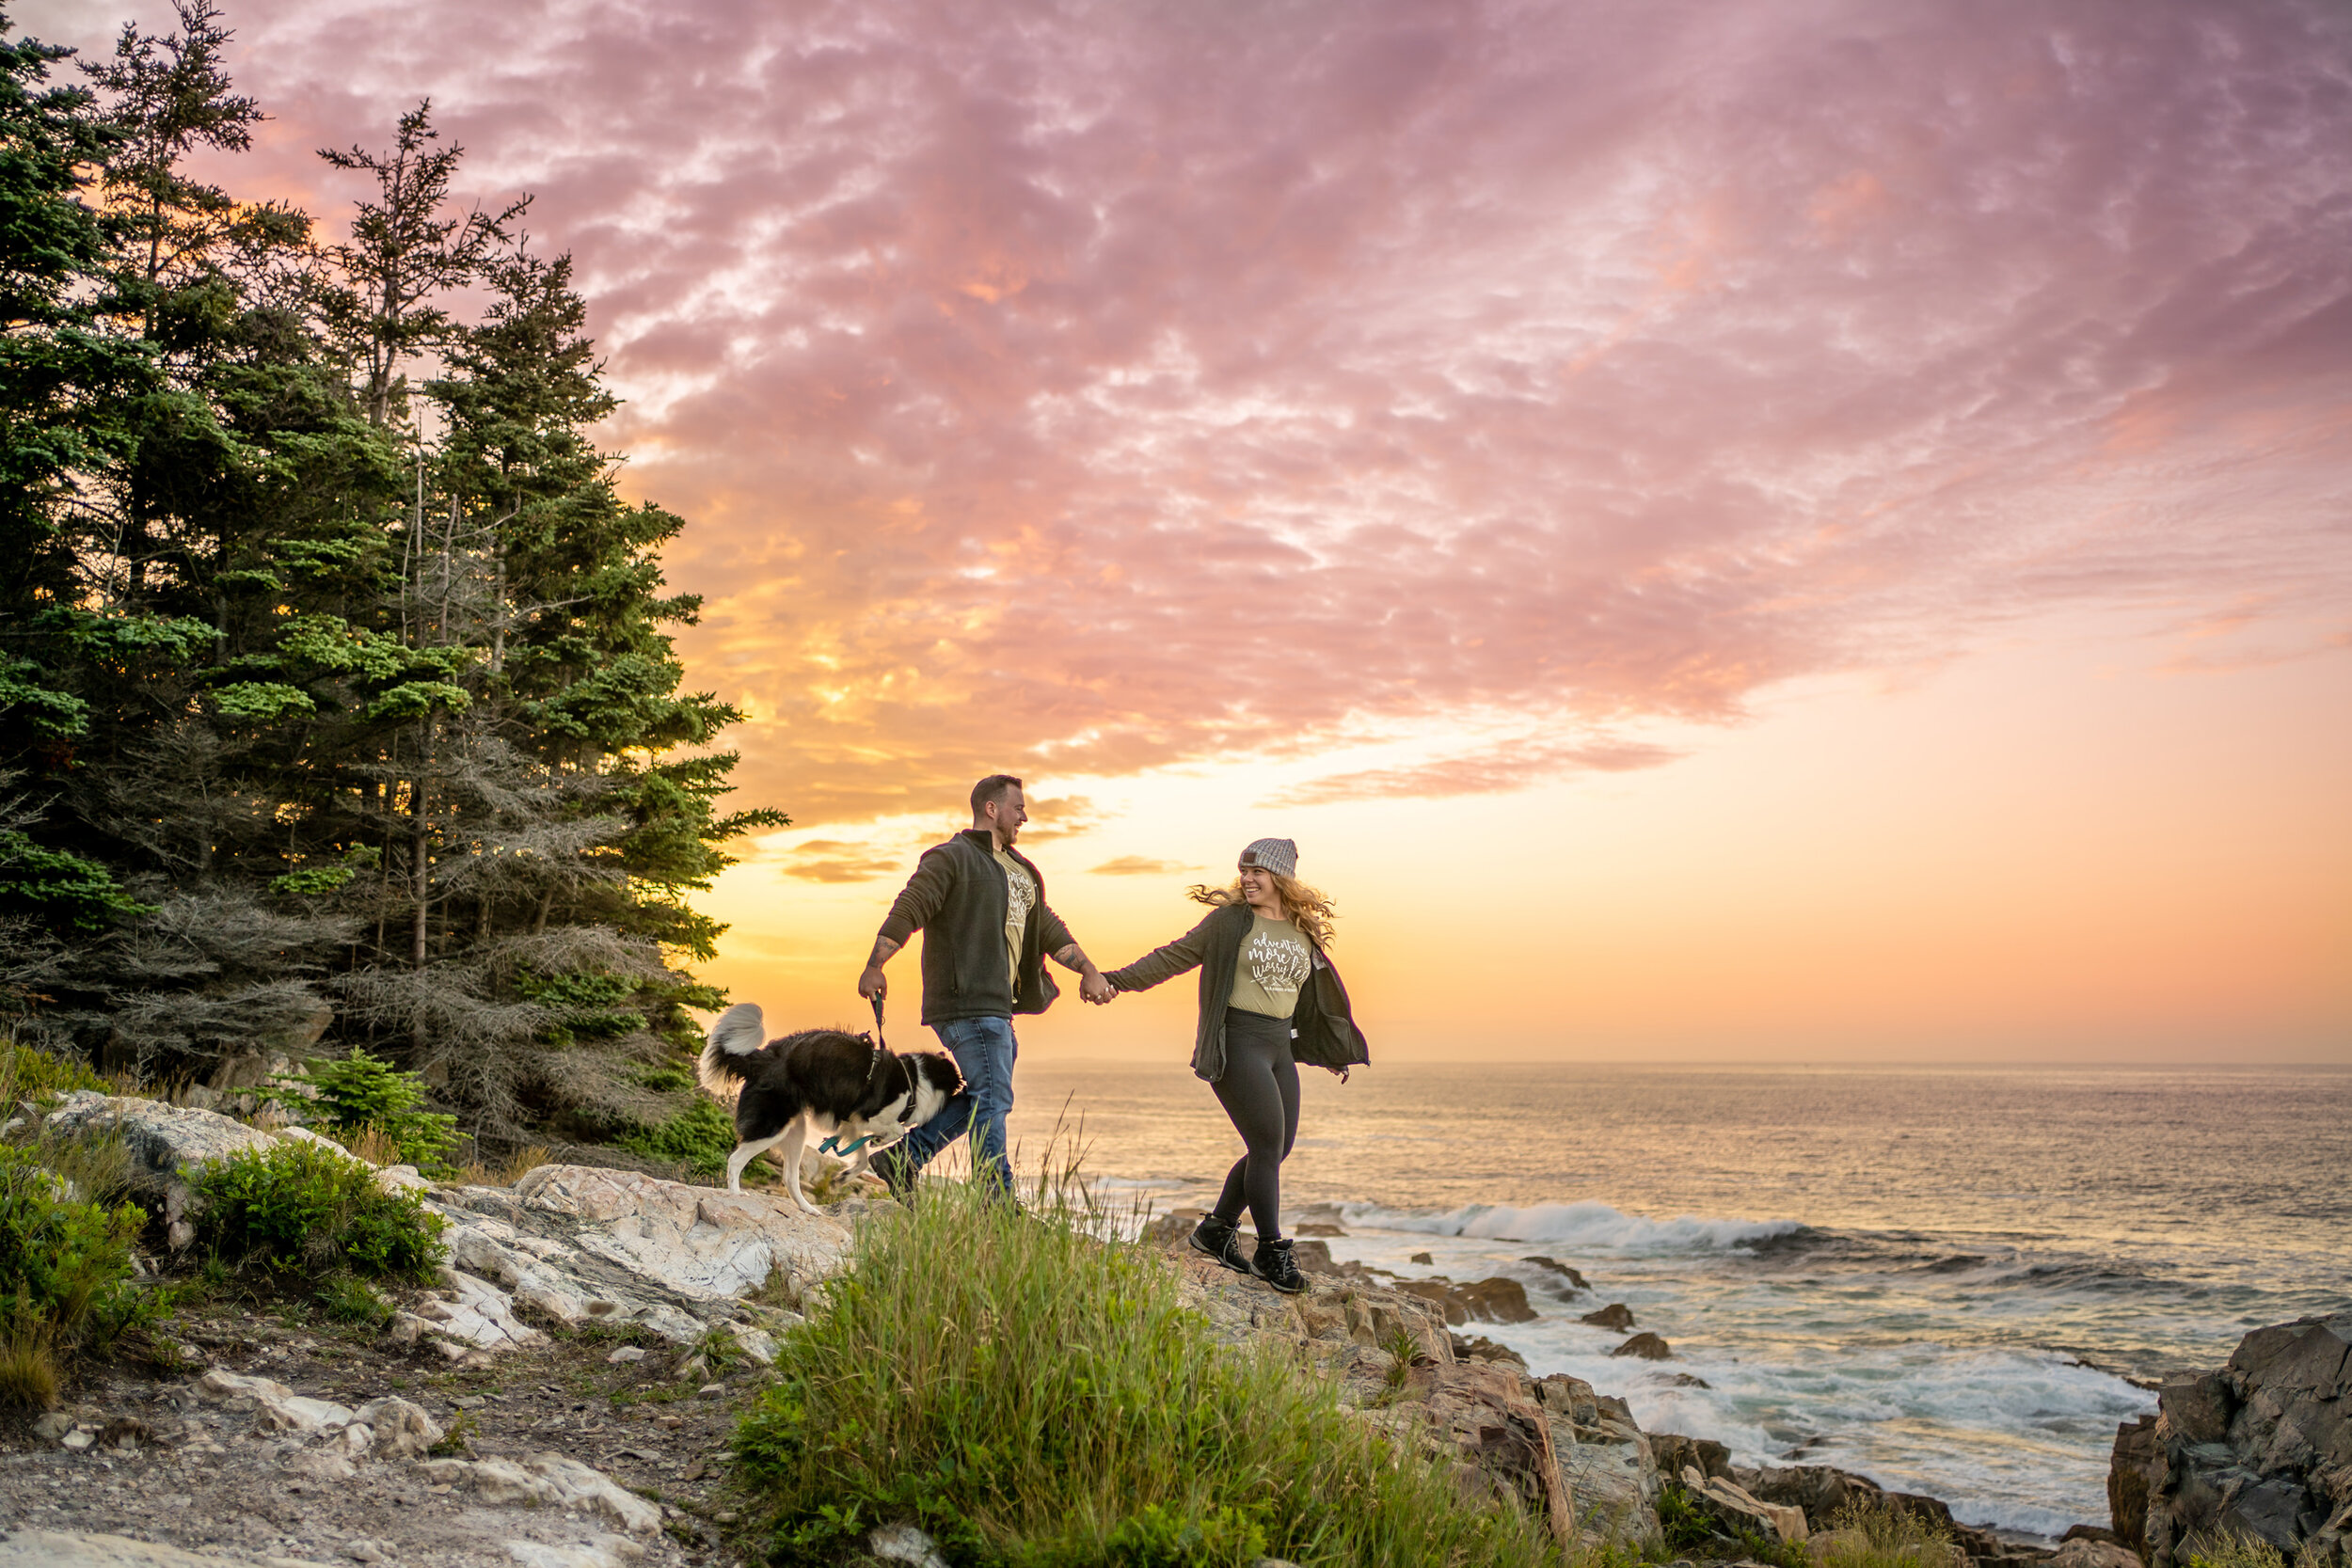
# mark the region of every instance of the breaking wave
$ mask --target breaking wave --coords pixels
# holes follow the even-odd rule
[[[1337,1206],[1346,1222],[1399,1231],[1609,1248],[1630,1252],[1664,1252],[1740,1248],[1808,1233],[1811,1228],[1797,1220],[1760,1220],[1687,1216],[1662,1221],[1630,1214],[1600,1201],[1564,1204],[1548,1203],[1520,1207],[1474,1203],[1441,1213],[1417,1213],[1354,1202]]]

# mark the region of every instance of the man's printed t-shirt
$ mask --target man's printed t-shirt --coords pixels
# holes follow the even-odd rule
[[[1037,899],[1036,884],[1020,863],[1001,848],[992,852],[1006,877],[1008,895],[1006,931],[1009,974],[1014,976],[1017,988],[1022,947],[1027,917]]]
[[[1287,1020],[1294,1015],[1300,989],[1311,972],[1311,950],[1306,938],[1290,920],[1273,920],[1253,911],[1251,929],[1242,943],[1229,1006],[1265,1016]]]

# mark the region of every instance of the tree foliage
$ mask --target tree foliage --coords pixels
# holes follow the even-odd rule
[[[320,154],[374,187],[326,238],[305,214],[196,179],[188,159],[243,151],[263,114],[230,77],[231,33],[212,0],[177,0],[177,27],[159,37],[125,27],[112,55],[63,80],[66,52],[0,31],[0,1000],[17,1034],[115,1069],[244,1084],[311,1053],[413,1070],[478,1138],[608,1140],[665,1125],[686,1103],[668,1072],[690,1047],[683,1007],[717,1001],[684,966],[711,956],[720,929],[687,902],[727,863],[726,842],[782,815],[721,810],[735,758],[712,743],[740,714],[713,693],[686,691],[671,639],[700,601],[666,591],[658,556],[683,519],[621,495],[594,429],[612,409],[568,256],[539,251],[520,228],[529,198],[461,203],[462,149],[441,142],[427,102],[399,119],[389,148]]]

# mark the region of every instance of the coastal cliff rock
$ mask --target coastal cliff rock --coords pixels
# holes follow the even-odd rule
[[[1587,1382],[1564,1374],[1550,1374],[1535,1382],[1536,1396],[1550,1418],[1555,1459],[1575,1500],[1581,1537],[1607,1542],[1644,1543],[1655,1539],[1659,1530],[1656,1509],[1661,1490],[1661,1471],[1650,1444],[1623,1400],[1597,1394]]]
[[[1760,1501],[1800,1509],[1814,1535],[1837,1534],[1848,1510],[1855,1504],[1876,1505],[1885,1503],[1928,1521],[1945,1534],[1960,1556],[1979,1568],[2012,1568],[2047,1560],[2048,1550],[2015,1545],[1984,1529],[1960,1524],[1943,1500],[1922,1494],[1889,1492],[1869,1478],[1826,1465],[1741,1467],[1729,1466],[1730,1479]]]
[[[1687,1465],[1678,1472],[1681,1483],[1695,1507],[1722,1530],[1734,1535],[1755,1533],[1785,1543],[1803,1543],[1809,1529],[1802,1509],[1762,1501],[1727,1478],[1707,1475],[1694,1466]]]
[[[409,1191],[444,1222],[442,1289],[394,1322],[395,1340],[433,1345],[453,1361],[540,1343],[539,1323],[641,1327],[675,1344],[691,1342],[715,1324],[727,1323],[749,1354],[765,1360],[773,1341],[739,1299],[772,1282],[789,1298],[839,1272],[851,1234],[840,1220],[804,1213],[784,1197],[753,1192],[733,1194],[598,1166],[546,1165],[527,1173],[511,1188],[436,1186],[404,1166],[376,1172],[379,1184]],[[85,1091],[64,1096],[45,1119],[50,1132],[117,1133],[133,1155],[132,1190],[151,1208],[160,1202],[174,1248],[192,1241],[196,1175],[205,1164],[234,1152],[302,1140],[357,1158],[304,1128],[256,1129],[207,1110]]]
[[[2109,1485],[2114,1532],[2123,1542],[2142,1546],[2153,1568],[2175,1568],[2197,1544],[2229,1535],[2253,1536],[2276,1547],[2290,1560],[2338,1568],[2352,1560],[2352,1313],[2261,1328],[2244,1338],[2223,1370],[2169,1379],[2159,1387],[2159,1416],[2120,1427]]]
[[[1524,1262],[1541,1269],[1557,1279],[1565,1290],[1578,1292],[1587,1291],[1590,1288],[1585,1278],[1579,1270],[1557,1259],[1542,1255],[1534,1255],[1522,1259]]]
[[[49,1132],[60,1134],[113,1133],[120,1138],[133,1162],[128,1175],[132,1191],[152,1212],[160,1203],[169,1246],[179,1251],[195,1239],[187,1215],[193,1196],[190,1184],[198,1166],[240,1150],[299,1141],[326,1144],[341,1152],[341,1147],[308,1130],[290,1126],[268,1130],[251,1127],[208,1110],[179,1107],[158,1101],[82,1090],[63,1095],[43,1119]]]
[[[1529,1305],[1523,1284],[1508,1278],[1497,1276],[1461,1285],[1443,1278],[1397,1281],[1394,1290],[1426,1299],[1438,1307],[1449,1323],[1458,1326],[1473,1322],[1515,1323],[1535,1321],[1538,1315]]]
[[[1564,1376],[1534,1382],[1509,1354],[1474,1340],[1457,1354],[1444,1301],[1346,1273],[1310,1272],[1310,1290],[1288,1297],[1187,1250],[1183,1238],[1189,1226],[1168,1225],[1147,1233],[1178,1271],[1181,1298],[1232,1342],[1266,1338],[1301,1349],[1340,1378],[1344,1402],[1368,1419],[1415,1436],[1455,1460],[1464,1489],[1514,1497],[1561,1540],[1639,1542],[1657,1536],[1658,1472],[1646,1442],[1622,1402],[1597,1397],[1587,1384]]]

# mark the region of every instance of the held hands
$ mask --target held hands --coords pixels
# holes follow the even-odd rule
[[[1097,1005],[1107,1005],[1117,993],[1116,989],[1099,970],[1089,972],[1081,977],[1079,990],[1083,1002]]]

